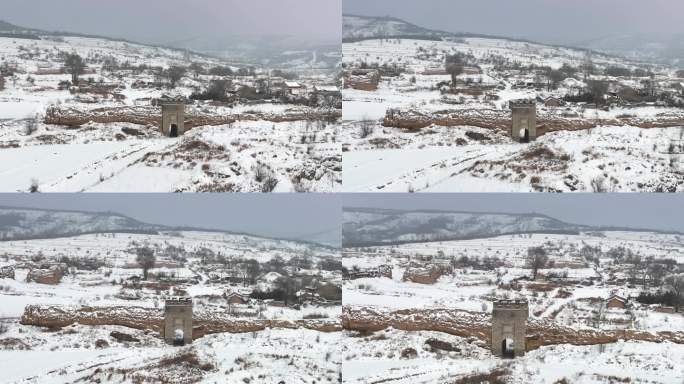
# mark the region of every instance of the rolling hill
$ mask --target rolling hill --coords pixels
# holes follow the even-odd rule
[[[93,213],[87,212],[43,210],[23,208],[15,208],[1,207],[0,212],[0,240],[19,240],[41,238],[65,237],[91,233],[102,233],[106,232],[123,233],[154,233],[163,229],[169,229],[163,226],[147,224],[125,216],[113,213]]]
[[[425,211],[405,211],[381,209],[344,208],[343,246],[358,246],[469,239],[521,233],[577,233],[582,230],[590,230],[590,227],[568,223],[540,214],[477,213],[473,212]]]

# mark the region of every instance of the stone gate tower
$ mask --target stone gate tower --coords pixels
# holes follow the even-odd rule
[[[525,355],[526,349],[526,323],[529,315],[528,302],[524,300],[499,300],[494,302],[492,316],[491,350],[493,354],[500,357],[507,357],[511,358]]]
[[[535,140],[537,136],[536,125],[536,104],[535,100],[513,100],[508,103],[512,112],[512,122],[510,134],[514,140],[519,140],[522,142],[527,142]]]
[[[165,300],[164,317],[161,329],[163,338],[168,344],[183,345],[192,343],[193,319],[193,304],[191,298],[173,298]]]
[[[182,135],[185,131],[184,123],[185,117],[185,101],[179,99],[175,100],[160,100],[162,111],[161,131],[164,136],[171,137],[176,137]]]

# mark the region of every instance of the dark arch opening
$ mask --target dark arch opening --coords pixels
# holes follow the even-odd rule
[[[527,128],[525,128],[524,133],[524,135],[521,141],[524,143],[529,143],[530,140],[529,135],[529,129]]]
[[[511,358],[511,359],[515,357],[515,354],[513,342],[511,339],[503,339],[501,344],[502,356],[504,358]]]
[[[174,137],[178,137],[178,128],[177,124],[171,124],[171,125],[169,133],[169,137],[176,138]]]

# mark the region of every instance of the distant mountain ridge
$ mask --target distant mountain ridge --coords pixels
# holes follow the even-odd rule
[[[335,50],[329,43],[315,42],[303,43],[284,36],[257,37],[253,36],[197,36],[183,40],[170,42],[146,42],[136,41],[124,38],[65,31],[49,31],[33,28],[20,27],[0,19],[0,37],[11,37],[27,39],[40,39],[45,36],[91,38],[167,49],[190,53],[196,55],[240,63],[248,64],[259,63],[276,67],[285,66],[291,60],[307,61],[312,59],[314,52],[318,54],[317,61],[328,67],[334,67],[340,59],[335,57],[328,57],[327,54]]]
[[[63,237],[94,233],[112,232],[117,233],[157,233],[161,230],[170,228],[157,225],[146,224],[126,216],[113,213],[96,213],[72,211],[58,211],[24,208],[0,207],[0,240],[25,240],[29,239]]]
[[[343,42],[351,42],[360,40],[382,38],[405,38],[428,39],[465,38],[487,38],[541,44],[530,40],[503,36],[464,32],[449,32],[421,27],[396,17],[386,16],[381,17],[356,15],[350,14],[343,14],[343,21],[342,30]]]
[[[568,223],[546,215],[534,213],[522,214],[487,212],[420,210],[408,211],[388,209],[345,207],[343,211],[343,222],[342,241],[344,247],[375,246],[408,243],[460,240],[493,237],[504,235],[537,233],[548,234],[576,234],[589,231],[620,230],[671,233],[677,232],[614,227],[600,227]]]
[[[363,40],[388,38],[401,39],[436,40],[452,40],[468,38],[481,38],[533,44],[550,47],[566,48],[581,51],[589,51],[595,54],[620,57],[619,52],[606,53],[605,51],[596,50],[594,46],[579,47],[570,45],[545,43],[522,38],[466,32],[449,32],[421,27],[396,17],[385,16],[381,17],[343,14],[343,22],[342,29],[343,43],[349,43]]]
[[[326,248],[334,248],[336,246],[325,241],[320,242],[302,239],[280,238],[226,230],[191,227],[169,226],[145,223],[124,215],[110,212],[91,212],[68,210],[56,210],[33,208],[7,207],[0,206],[0,241],[8,241],[55,238],[101,233],[124,233],[157,234],[164,231],[188,231],[211,232],[239,235],[272,240],[278,240],[315,245]]]
[[[368,38],[383,37],[416,36],[429,36],[438,37],[449,33],[427,29],[394,17],[387,16],[383,17],[373,17],[348,14],[343,14],[343,38],[348,40]]]
[[[64,37],[75,37],[99,39],[115,42],[120,42],[145,46],[162,48],[191,53],[199,56],[212,57],[211,55],[204,53],[190,51],[187,49],[171,46],[158,45],[134,41],[127,39],[100,35],[63,31],[49,31],[33,28],[27,28],[15,25],[2,20],[0,20],[0,37],[12,37],[30,39],[41,39],[41,36]]]
[[[9,31],[20,30],[24,29],[2,20],[0,20],[0,31]]]

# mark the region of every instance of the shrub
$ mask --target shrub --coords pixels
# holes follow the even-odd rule
[[[465,134],[469,139],[477,141],[486,141],[491,140],[488,136],[484,135],[484,134],[472,131],[467,131]]]
[[[418,354],[417,355],[417,351],[413,348],[409,348],[411,347],[407,348],[406,348],[401,351],[401,358],[408,359],[416,358]]]
[[[374,130],[373,123],[374,125],[373,121],[369,120],[363,120],[359,122],[359,134],[362,139],[366,138],[372,134]]]
[[[607,188],[605,184],[605,178],[601,176],[597,176],[591,180],[590,185],[592,189],[593,192],[598,193],[603,193],[607,192]]]
[[[31,183],[29,188],[29,192],[31,193],[35,193],[39,192],[39,184],[38,180],[34,178],[35,179],[31,179]]]
[[[303,319],[322,319],[330,317],[325,313],[321,313],[313,312],[303,316]]]
[[[38,130],[38,123],[37,118],[30,118],[25,121],[24,130],[25,135],[29,136]]]

